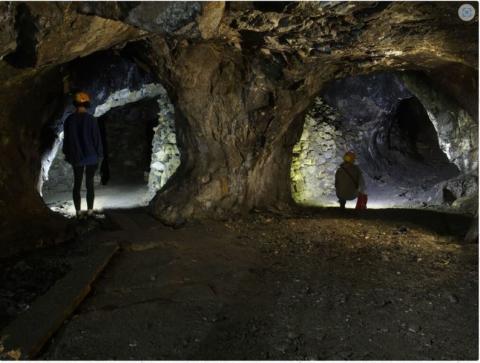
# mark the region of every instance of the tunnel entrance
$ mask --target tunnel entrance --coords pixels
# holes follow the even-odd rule
[[[293,148],[293,157],[291,170],[292,194],[296,202],[303,205],[324,206],[338,206],[334,183],[335,170],[340,166],[344,153],[349,150],[354,150],[357,155],[357,163],[363,171],[369,197],[369,207],[377,208],[394,207],[423,207],[445,202],[442,183],[458,176],[459,170],[442,148],[439,141],[440,137],[423,104],[403,83],[397,75],[386,73],[368,75],[348,78],[332,82],[315,101],[305,118],[303,133],[299,141]]]
[[[165,90],[154,76],[139,68],[136,63],[121,53],[100,52],[81,60],[77,60],[70,65],[67,87],[71,90],[82,89],[92,96],[92,104],[89,110],[97,119],[101,131],[104,150],[104,157],[98,165],[95,177],[95,210],[138,207],[147,205],[159,189],[164,185],[180,164],[180,154],[177,147],[174,120],[174,109]],[[53,210],[66,215],[75,215],[72,198],[73,172],[71,165],[66,162],[62,151],[63,133],[63,123],[67,116],[74,111],[71,101],[71,96],[68,92],[65,96],[65,107],[58,118],[46,126],[51,130],[44,135],[55,135],[43,154],[41,176],[39,182],[39,191],[47,205]],[[85,192],[85,185],[82,185],[82,210],[86,209]]]

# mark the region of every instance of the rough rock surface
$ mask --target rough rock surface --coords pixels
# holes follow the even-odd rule
[[[177,230],[163,226],[141,211],[117,211],[120,230],[96,233],[89,240],[92,246],[121,238],[121,249],[95,285],[92,293],[58,332],[39,358],[47,360],[299,360],[475,360],[478,354],[478,244],[464,244],[460,231],[469,220],[461,217],[416,210],[370,210],[362,217],[354,213],[341,214],[331,209],[311,214],[283,216],[252,213],[246,218],[223,222],[208,220],[189,224]]]
[[[93,95],[90,111],[97,117],[108,118],[105,124],[107,143],[110,147],[111,171],[111,183],[142,182],[144,172],[150,171],[147,164],[151,164],[149,179],[149,192],[145,198],[149,201],[174,172],[180,163],[179,151],[176,145],[174,114],[173,106],[165,90],[147,68],[135,62],[128,49],[116,54],[109,52],[101,52],[74,62],[65,73],[66,85],[70,90],[83,89]],[[42,176],[39,181],[39,190],[43,190],[46,197],[65,191],[70,191],[73,180],[71,166],[65,162],[61,150],[63,138],[62,127],[65,119],[73,110],[69,94],[64,97],[65,109],[43,129],[53,138],[45,147],[42,160]],[[156,129],[149,149],[153,149],[151,162],[144,160],[147,154],[146,145],[142,140],[146,140],[145,125]],[[158,121],[147,122],[145,114],[157,114]],[[137,122],[137,128],[127,132],[125,126],[133,122]],[[129,108],[138,109],[145,109],[143,114],[128,112]],[[119,122],[117,128],[115,119],[128,122]],[[146,106],[134,106],[140,102]],[[155,98],[154,104],[147,100]],[[124,164],[115,162],[122,159]],[[138,148],[135,142],[140,143]],[[123,131],[126,136],[122,136]]]
[[[173,1],[169,2],[116,2],[79,2],[77,5],[80,12],[88,14],[94,14],[101,17],[119,20],[136,27],[150,32],[164,34],[173,33],[189,23],[200,13],[201,9],[200,3],[196,1],[182,2],[184,1]]]
[[[74,111],[71,99],[71,92],[77,89],[82,89],[92,95],[90,111],[97,117],[104,115],[110,110],[142,100],[158,96],[164,88],[157,83],[155,77],[141,68],[129,57],[123,57],[107,50],[78,60],[69,64],[69,68],[63,71],[63,78],[64,88],[67,93],[62,96],[63,108],[58,111],[56,116],[50,120],[43,128],[44,140],[42,147],[42,168],[37,187],[41,194],[45,183],[45,189],[52,192],[71,189],[72,175],[71,167],[65,162],[61,151],[63,140],[63,123],[68,115]]]
[[[63,66],[77,57],[83,57],[99,50],[124,46],[126,42],[143,39],[133,51],[136,61],[157,74],[174,105],[178,147],[182,155],[182,164],[152,203],[152,213],[165,222],[175,224],[187,218],[207,216],[224,216],[254,208],[283,209],[293,206],[289,179],[292,147],[300,136],[305,113],[324,86],[333,79],[377,71],[412,70],[423,72],[432,80],[432,87],[440,87],[476,121],[477,100],[478,18],[466,23],[457,18],[457,3],[371,2],[351,3],[307,2],[263,5],[259,3],[227,3],[225,7],[194,3],[150,4],[112,3],[89,3],[90,9],[82,9],[82,3],[26,3],[2,5],[5,15],[1,19],[0,51],[5,54],[0,61],[0,98],[2,102],[0,113],[0,207],[2,229],[9,232],[2,235],[2,244],[9,244],[26,221],[37,220],[43,228],[25,240],[31,245],[47,234],[49,242],[59,237],[53,215],[49,214],[34,188],[40,168],[39,143],[42,127],[61,111],[64,92]],[[158,17],[151,17],[151,6],[160,12]],[[11,52],[14,38],[17,46]]]
[[[12,51],[16,49],[16,36],[14,27],[15,23],[15,11],[14,13],[15,4],[11,3],[3,2],[0,5],[0,59],[2,59],[6,53],[7,54]]]
[[[150,170],[148,181],[149,191],[146,198],[149,202],[155,195],[167,182],[177,169],[180,164],[180,152],[177,146],[177,141],[176,137],[174,116],[175,112],[173,106],[164,90],[162,94],[158,97],[158,124],[154,128],[154,134],[151,147],[152,149],[151,153]]]
[[[448,157],[463,173],[474,172],[478,172],[478,124],[471,115],[439,90],[437,90],[427,83],[429,82],[422,77],[405,74],[401,76],[410,91],[417,96],[427,110],[430,118],[438,134],[440,146]]]
[[[177,110],[182,114],[180,126],[188,136],[179,139],[180,147],[197,152],[193,154],[187,152],[185,164],[180,166],[177,179],[163,191],[153,203],[153,211],[163,221],[173,223],[186,217],[205,215],[223,214],[226,209],[233,212],[251,208],[284,208],[291,203],[288,181],[290,159],[289,150],[298,136],[304,113],[326,81],[348,75],[384,70],[433,70],[450,63],[457,63],[474,68],[476,50],[474,45],[473,23],[468,24],[443,14],[457,10],[452,5],[428,4],[412,6],[405,3],[383,4],[333,4],[299,3],[283,12],[264,12],[257,10],[232,10],[224,16],[219,32],[228,40],[227,44],[215,44],[153,41],[155,51],[164,61],[158,64],[162,79],[166,80],[177,102]],[[209,67],[201,66],[201,59],[209,59]],[[206,100],[212,104],[205,109]],[[215,105],[224,106],[220,111]]]
[[[315,99],[314,104],[305,117],[305,121],[300,139],[293,148],[293,157],[291,170],[292,190],[293,196],[296,202],[303,205],[329,205],[336,199],[335,195],[334,176],[337,169],[342,160],[344,152],[349,149],[345,141],[342,130],[337,126],[341,116],[319,97]]]
[[[374,206],[390,207],[400,205],[414,207],[449,205],[458,198],[471,199],[478,195],[471,177],[477,167],[469,164],[478,160],[476,143],[477,125],[464,110],[450,104],[441,92],[433,93],[428,86],[416,80],[421,76],[380,73],[371,75],[346,78],[332,83],[321,93],[327,104],[318,97],[306,117],[302,135],[293,150],[295,155],[292,164],[293,194],[298,203],[314,205],[336,205],[334,186],[334,173],[342,161],[343,154],[348,150],[354,150],[357,154],[359,165],[363,171],[369,197]],[[459,201],[453,207],[465,206],[462,211],[472,213],[476,208]],[[419,96],[423,95],[420,90],[432,96],[417,99],[409,88],[414,88]],[[450,201],[444,197],[445,189],[452,193]],[[457,185],[469,185],[462,189]],[[411,80],[404,83],[402,79]]]

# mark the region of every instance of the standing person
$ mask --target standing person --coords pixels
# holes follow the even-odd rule
[[[355,153],[352,151],[348,151],[343,158],[344,161],[337,170],[335,176],[335,182],[336,194],[340,203],[340,207],[343,211],[347,200],[353,200],[358,197],[360,202],[361,208],[359,208],[359,204],[357,202],[357,209],[366,209],[366,202],[365,185],[361,170],[358,166],[354,164],[356,157]]]
[[[74,96],[73,103],[76,109],[75,112],[68,116],[64,124],[64,133],[63,150],[66,161],[72,165],[74,176],[73,199],[77,217],[81,216],[81,197],[80,193],[84,171],[86,175],[87,201],[87,216],[93,215],[94,195],[94,175],[100,158],[103,157],[103,149],[99,127],[96,118],[87,112],[87,109],[90,105],[90,98],[88,94],[84,92],[77,92]]]

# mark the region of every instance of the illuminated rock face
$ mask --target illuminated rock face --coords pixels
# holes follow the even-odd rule
[[[340,116],[333,108],[326,104],[319,96],[306,116],[302,134],[299,141],[293,148],[293,155],[291,171],[292,185],[292,193],[296,202],[303,205],[331,205],[335,199],[334,174],[341,162],[344,154],[348,149],[343,132],[340,128],[338,123]]]
[[[94,72],[88,70],[85,77],[67,78],[73,66],[87,59],[88,55],[114,48],[112,52],[130,56],[133,63],[158,79],[138,81],[126,67],[112,77],[107,71],[98,72],[97,81],[91,91],[100,97],[95,107],[105,103],[118,107],[112,96],[128,99],[122,92],[127,86],[130,91],[137,91],[149,84],[163,84],[175,108],[176,141],[181,154],[181,164],[151,203],[151,212],[164,223],[175,224],[188,218],[225,217],[255,209],[289,210],[293,205],[290,180],[292,149],[300,137],[305,116],[317,96],[323,94],[330,81],[374,72],[414,70],[429,80],[430,88],[446,94],[448,99],[477,121],[478,91],[476,83],[478,57],[477,20],[462,23],[457,16],[458,4],[451,2],[306,2],[271,4],[239,3],[218,4],[205,3],[72,3],[28,2],[2,5],[0,48],[0,170],[0,220],[3,228],[2,241],[10,241],[23,232],[24,221],[38,221],[45,229],[37,234],[50,242],[63,223],[45,207],[36,189],[43,153],[53,144],[43,145],[45,127],[62,118],[67,104],[69,85],[91,77]],[[446,116],[452,107],[440,108],[431,97],[411,86],[410,92],[421,101],[438,130],[440,145],[463,172],[477,174],[475,157],[465,156],[475,154],[471,142],[455,138],[455,143],[448,143],[448,125],[454,125]],[[469,119],[459,111],[460,122],[450,130],[459,135],[472,128]],[[35,237],[23,238],[30,245]]]
[[[478,188],[473,181],[476,170],[477,151],[474,142],[477,138],[476,124],[465,111],[446,100],[442,93],[431,90],[431,86],[410,75],[397,75],[381,73],[365,76],[350,78],[334,82],[325,89],[322,95],[328,104],[321,98],[317,98],[312,108],[306,115],[303,132],[298,143],[294,147],[291,174],[293,195],[296,202],[305,205],[336,205],[334,175],[346,150],[354,150],[358,158],[358,163],[363,171],[372,205],[382,207],[404,206],[413,207],[430,207],[449,206],[472,212],[471,199],[476,197]],[[408,87],[412,88],[421,99],[416,98]]]
[[[402,78],[408,88],[422,103],[426,109],[431,120],[437,132],[440,146],[449,159],[465,174],[478,172],[478,124],[468,112],[457,104],[440,89],[438,90],[430,86],[427,79],[423,77],[416,77],[405,75]]]
[[[146,199],[151,200],[155,195],[167,182],[177,169],[180,164],[180,153],[178,149],[175,130],[174,109],[165,91],[159,96],[157,101],[159,106],[158,119],[158,125],[154,127],[154,132],[151,155],[150,171],[148,179],[148,184],[149,190]]]
[[[164,88],[149,74],[140,69],[136,64],[127,58],[107,52],[102,52],[74,62],[69,67],[66,86],[72,92],[76,89],[81,89],[89,93],[92,98],[90,110],[97,118],[105,115],[108,111],[143,100],[155,98],[166,93]],[[65,95],[63,101],[65,106],[59,117],[52,120],[45,128],[51,133],[54,140],[50,145],[46,144],[42,159],[41,174],[39,178],[38,189],[41,194],[44,188],[46,193],[71,190],[73,177],[71,166],[65,162],[61,149],[63,141],[63,123],[66,117],[74,111],[70,95]]]
[[[148,98],[111,109],[98,118],[99,122],[103,124],[105,129],[110,175],[109,184],[118,185],[140,185],[145,183],[145,173],[148,173],[148,192],[140,203],[146,205],[161,188],[173,174],[180,164],[180,155],[176,143],[174,116],[174,110],[163,87],[159,85],[154,89],[160,89],[162,93],[154,98]],[[59,150],[49,171],[49,177],[43,187],[44,197],[49,198],[61,192],[70,192],[73,184],[73,172],[71,166],[64,160],[62,152]],[[96,183],[101,183],[100,170],[95,177]],[[126,97],[127,101],[133,97]]]

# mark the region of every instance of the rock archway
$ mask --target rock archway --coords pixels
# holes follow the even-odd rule
[[[440,147],[462,172],[477,175],[477,161],[448,143],[450,134],[473,126],[467,119],[477,120],[477,20],[464,22],[457,18],[457,5],[452,3],[287,3],[265,8],[249,3],[129,3],[33,3],[0,5],[6,15],[2,20],[0,75],[2,82],[0,94],[4,106],[1,111],[2,139],[0,164],[3,171],[0,187],[2,227],[14,236],[18,226],[28,219],[43,220],[42,226],[51,226],[51,235],[58,235],[59,224],[46,222],[58,218],[49,214],[35,188],[41,161],[40,134],[43,126],[54,119],[63,108],[65,65],[75,59],[106,49],[127,49],[135,54],[135,63],[157,76],[175,107],[177,143],[181,153],[181,166],[151,202],[152,213],[165,223],[176,224],[190,218],[229,216],[256,208],[284,210],[294,205],[290,189],[290,169],[293,147],[300,137],[305,113],[330,81],[350,76],[383,71],[414,71],[422,75],[404,81],[410,91],[424,106],[438,133]],[[435,102],[439,86],[448,104]],[[475,145],[477,134],[471,132],[472,138],[466,145]],[[425,91],[424,82],[436,85]],[[126,48],[125,43],[142,40]],[[441,125],[456,125],[452,130]]]
[[[38,191],[52,209],[70,215],[75,214],[70,195],[73,181],[73,172],[71,167],[64,159],[61,149],[63,141],[63,123],[67,116],[74,111],[71,101],[72,93],[79,89],[87,91],[92,97],[90,112],[98,119],[104,145],[104,158],[98,167],[97,180],[98,187],[96,209],[142,206],[148,203],[174,172],[179,164],[179,154],[176,144],[173,107],[164,88],[153,74],[140,68],[128,53],[128,48],[119,52],[104,51],[79,59],[64,66],[64,85],[66,93],[63,98],[65,106],[56,117],[46,124],[42,133],[42,165],[38,182]]]
[[[348,150],[354,150],[358,155],[358,162],[364,173],[372,207],[404,206],[411,207],[439,207],[451,204],[452,200],[444,200],[444,191],[448,182],[463,180],[465,187],[462,192],[455,192],[454,200],[461,197],[475,198],[477,186],[471,174],[475,169],[465,168],[463,160],[458,159],[453,155],[463,155],[464,160],[477,160],[476,145],[470,140],[475,140],[476,122],[468,116],[464,127],[460,127],[460,117],[452,117],[451,122],[438,124],[434,116],[426,110],[424,105],[408,88],[402,80],[414,77],[400,74],[380,73],[335,81],[323,90],[322,97],[317,98],[312,108],[307,114],[303,132],[299,142],[293,147],[294,159],[291,171],[293,194],[298,203],[310,205],[337,205],[334,187],[334,173],[342,161],[343,154]],[[457,129],[455,133],[449,133],[450,140],[444,139],[445,129]],[[458,109],[452,108],[448,113],[455,114]],[[436,98],[434,104],[443,103]],[[423,85],[424,90],[429,90],[428,85]],[[427,103],[427,107],[437,107]]]

